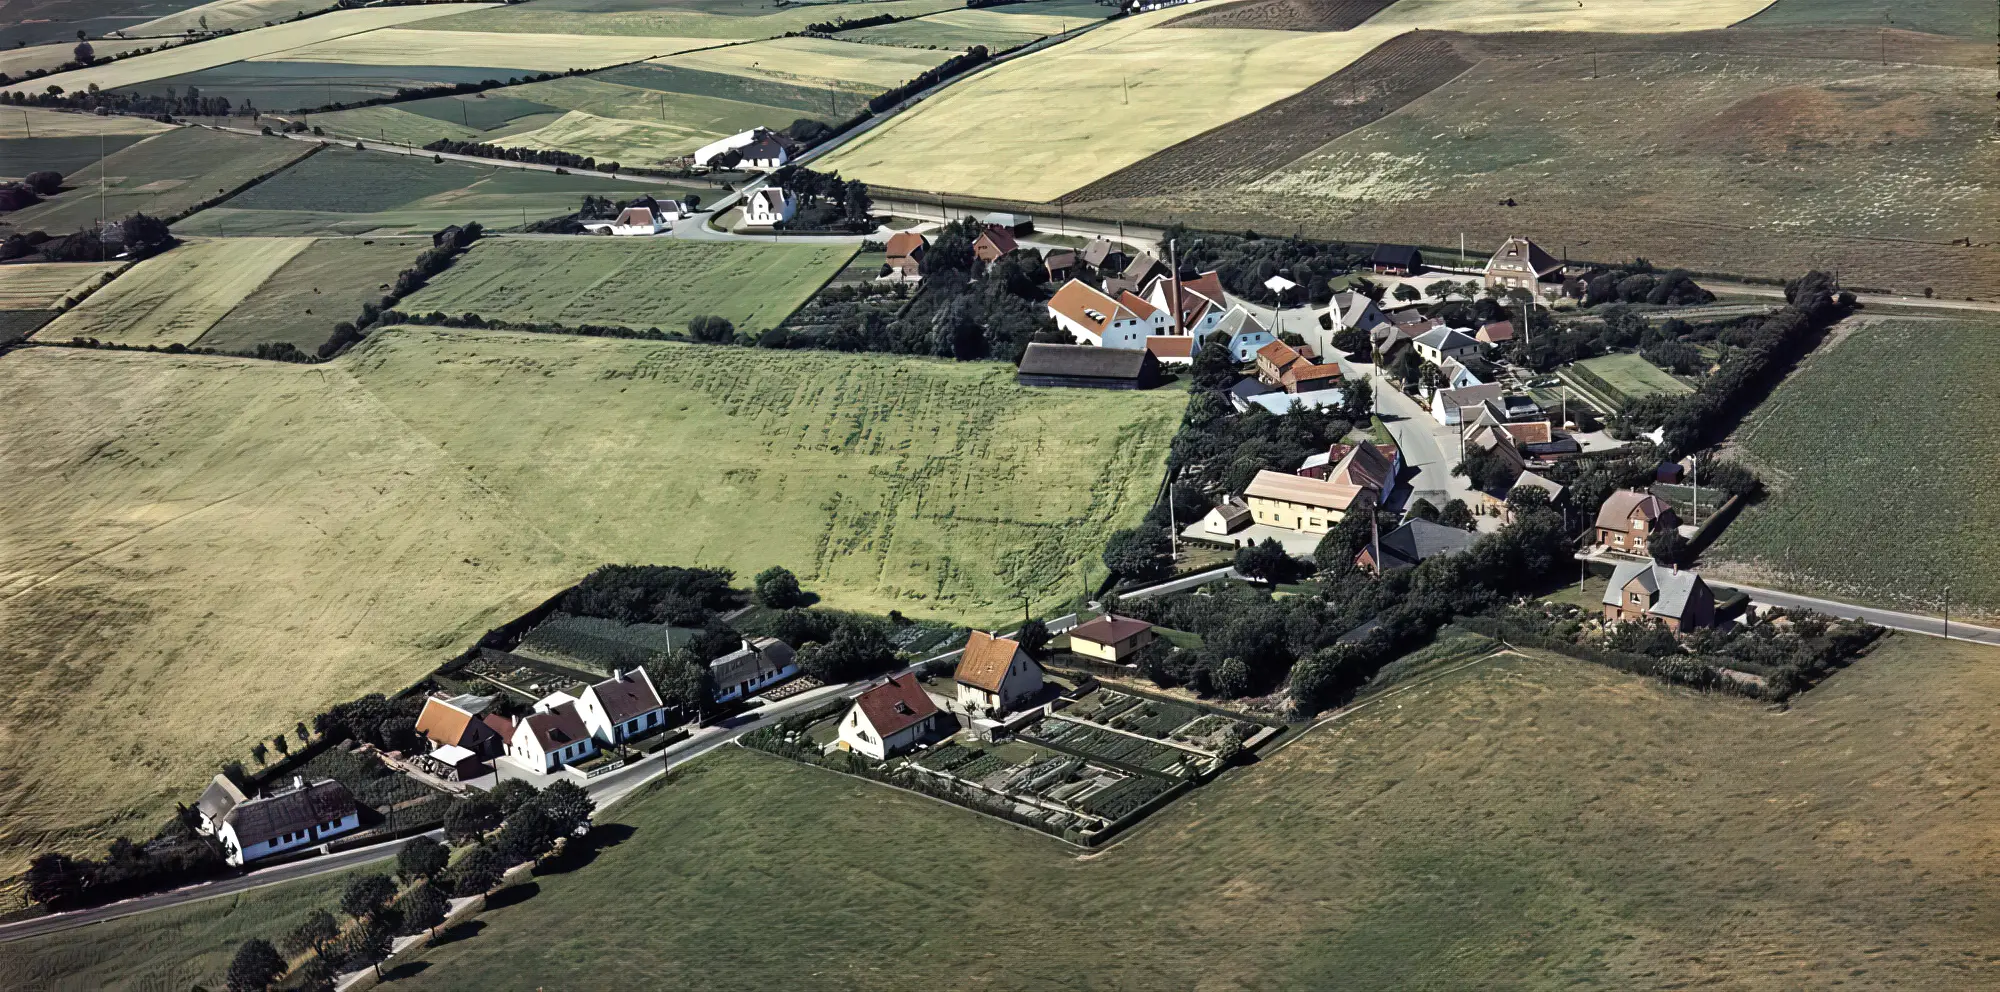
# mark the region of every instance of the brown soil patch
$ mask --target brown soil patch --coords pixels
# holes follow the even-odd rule
[[[1462,50],[1476,57],[1523,56],[1566,56],[1645,52],[1674,52],[1753,55],[1807,59],[1826,59],[1981,68],[1991,66],[1992,48],[1960,39],[1912,31],[1851,27],[1803,28],[1745,27],[1741,25],[1721,30],[1671,33],[1627,34],[1577,32],[1522,32],[1483,34],[1452,34]]]
[[[1689,130],[1686,137],[1690,147],[1708,148],[1724,154],[1749,150],[1775,154],[1812,147],[1839,148],[1934,137],[1933,114],[1920,94],[1854,90],[1836,91],[1816,86],[1791,86],[1750,96]]]
[[[1159,26],[1186,28],[1243,28],[1316,32],[1351,30],[1391,4],[1395,0],[1240,0],[1233,3],[1176,18]]]
[[[1413,31],[1393,39],[1306,90],[1181,143],[1054,201],[1072,203],[1146,195],[1169,189],[1193,190],[1251,181],[1347,133],[1375,121],[1453,79],[1472,65],[1443,34]]]

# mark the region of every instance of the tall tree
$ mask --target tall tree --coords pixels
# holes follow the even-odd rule
[[[343,892],[340,903],[341,912],[358,920],[366,920],[378,917],[385,911],[395,894],[395,886],[389,877],[382,875],[366,875],[351,880]]]
[[[444,846],[428,836],[419,835],[407,842],[397,855],[397,876],[407,884],[434,879],[448,866],[449,853]]]
[[[328,946],[341,935],[339,924],[334,916],[323,908],[317,908],[310,911],[304,919],[286,935],[286,946],[295,953],[311,952],[315,954],[323,954]]]
[[[226,975],[228,992],[264,992],[286,969],[286,963],[269,941],[259,938],[252,938],[241,945],[233,959]]]
[[[402,913],[402,930],[405,935],[412,935],[433,930],[443,923],[449,910],[449,903],[445,896],[431,884],[427,882],[418,885],[403,896],[397,903]]]

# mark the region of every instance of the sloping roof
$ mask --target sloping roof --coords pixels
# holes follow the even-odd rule
[[[1546,444],[1552,440],[1552,426],[1546,421],[1534,421],[1500,424],[1500,428],[1512,436],[1517,444]]]
[[[1538,277],[1561,267],[1561,263],[1539,246],[1526,238],[1510,236],[1491,258],[1487,266],[1489,270],[1497,268],[1528,268],[1535,272]]]
[[[752,192],[753,197],[763,204],[768,211],[774,213],[782,213],[787,196],[784,190],[770,187],[762,187]]]
[[[1191,360],[1195,350],[1195,338],[1190,335],[1151,335],[1146,340],[1146,349],[1161,360]]]
[[[1218,271],[1211,270],[1192,280],[1183,280],[1180,284],[1180,318],[1182,326],[1197,323],[1212,309],[1218,310],[1228,306]],[[1163,275],[1157,278],[1155,285],[1171,285],[1171,277]],[[1172,299],[1169,295],[1163,299]]]
[[[920,232],[904,231],[891,236],[885,244],[885,253],[890,258],[907,257],[928,246],[928,240]]]
[[[1416,265],[1420,254],[1414,246],[1390,244],[1378,244],[1372,257],[1371,264],[1408,268]]]
[[[1393,458],[1371,441],[1363,440],[1348,450],[1329,474],[1328,481],[1353,486],[1373,489],[1380,493],[1392,488],[1394,481],[1392,476]]]
[[[1233,397],[1246,400],[1276,392],[1275,388],[1259,379],[1253,377],[1242,379],[1229,390]]]
[[[358,811],[356,803],[346,787],[332,779],[321,779],[297,788],[288,789],[266,797],[250,799],[239,804],[225,815],[224,821],[232,826],[238,843],[245,848],[321,824],[341,819]]]
[[[436,698],[428,698],[418,716],[415,729],[438,745],[458,745],[466,740],[469,727],[476,724],[476,716],[471,712],[445,700]]]
[[[1425,324],[1430,327],[1442,322],[1425,315],[1417,308],[1415,306],[1385,311],[1385,319],[1394,324],[1404,327],[1416,324]]]
[[[1630,520],[1636,515],[1650,521],[1658,519],[1662,513],[1670,511],[1667,505],[1653,494],[1627,489],[1616,491],[1605,500],[1596,519],[1596,527],[1623,531],[1628,529]]]
[[[1503,393],[1503,387],[1498,384],[1480,384],[1482,385],[1443,389],[1439,390],[1440,401],[1448,409],[1480,405],[1489,400],[1498,401]]]
[[[653,226],[656,222],[653,210],[643,206],[630,206],[621,212],[613,223],[618,226]]]
[[[1657,596],[1647,612],[1662,617],[1677,619],[1682,618],[1692,594],[1703,582],[1697,572],[1676,570],[1651,561],[1619,563],[1607,585],[1602,598],[1603,605],[1623,607],[1625,589],[1636,580],[1642,589]]]
[[[247,798],[237,785],[225,775],[218,773],[198,800],[196,808],[211,821],[219,823],[226,814]]]
[[[1001,691],[1001,684],[1020,645],[1011,638],[1001,638],[975,629],[971,633],[954,676],[956,682],[997,693]]]
[[[1510,320],[1501,320],[1487,323],[1481,326],[1477,335],[1479,340],[1490,343],[1499,343],[1511,341],[1514,335],[1514,328]]]
[[[508,717],[498,714],[490,713],[481,716],[481,722],[494,731],[503,740],[511,740],[516,728],[516,722]]]
[[[1350,291],[1344,291],[1335,294],[1330,301],[1329,310],[1338,314],[1340,325],[1349,327],[1357,326],[1365,316],[1368,309],[1374,305],[1374,301],[1362,293]]]
[[[1441,351],[1462,349],[1468,347],[1476,347],[1479,343],[1476,339],[1460,330],[1447,327],[1435,327],[1415,339],[1415,343]]]
[[[1110,255],[1120,250],[1107,239],[1100,236],[1094,239],[1083,248],[1083,260],[1094,267],[1102,266]]]
[[[1151,302],[1134,292],[1128,290],[1120,293],[1118,300],[1119,304],[1133,316],[1143,320],[1149,319],[1157,313],[1161,312],[1161,308],[1154,306]]]
[[[1018,246],[1018,242],[1011,231],[1006,228],[993,225],[988,225],[979,238],[974,240],[976,245],[980,241],[986,241],[1002,255],[1014,251]]]
[[[1413,519],[1380,536],[1382,559],[1378,564],[1384,571],[1410,567],[1430,558],[1441,555],[1461,553],[1470,547],[1478,535],[1464,530],[1420,519]]]
[[[1320,480],[1268,470],[1260,470],[1245,491],[1245,496],[1276,500],[1341,511],[1349,509],[1363,490],[1360,486]]]
[[[1100,644],[1115,644],[1151,629],[1153,625],[1145,621],[1113,615],[1107,615],[1077,626],[1069,632],[1072,639],[1081,639]]]
[[[1045,250],[1043,257],[1045,267],[1050,269],[1069,268],[1075,266],[1077,259],[1076,254],[1073,250],[1051,248]]]
[[[1301,356],[1288,344],[1281,340],[1275,340],[1258,349],[1256,357],[1282,370],[1297,362],[1302,361]]]
[[[1048,303],[1047,308],[1101,335],[1113,320],[1128,319],[1134,315],[1121,308],[1118,302],[1086,283],[1073,279],[1063,284]]]
[[[1239,306],[1231,309],[1218,323],[1215,332],[1226,334],[1232,341],[1238,336],[1248,334],[1261,334],[1269,332],[1248,311]]]
[[[662,708],[662,703],[648,673],[643,669],[636,669],[592,685],[585,691],[594,694],[611,723],[623,723],[645,713]]]
[[[1312,364],[1302,360],[1285,370],[1284,377],[1290,383],[1308,382],[1331,379],[1338,380],[1343,377],[1337,364]]]
[[[1233,527],[1237,523],[1248,521],[1251,517],[1251,512],[1247,506],[1239,502],[1226,501],[1210,509],[1210,515],[1216,516],[1226,524]]]
[[[1084,345],[1057,345],[1037,342],[1029,345],[1019,368],[1021,374],[1034,375],[1073,376],[1110,379],[1140,379],[1144,374],[1146,361],[1151,358],[1150,353],[1142,349],[1107,348]]]
[[[1164,263],[1149,253],[1141,252],[1134,256],[1121,274],[1125,278],[1135,283],[1142,283],[1150,277],[1156,268],[1165,269]]]
[[[856,697],[855,703],[878,735],[886,738],[934,716],[941,712],[913,675],[895,676]]]
[[[1523,471],[1516,479],[1512,488],[1517,489],[1528,487],[1539,489],[1547,493],[1550,501],[1555,501],[1566,490],[1563,486],[1532,471]]]
[[[529,715],[523,721],[543,751],[553,751],[591,736],[577,712],[574,702],[563,702],[548,711]]]

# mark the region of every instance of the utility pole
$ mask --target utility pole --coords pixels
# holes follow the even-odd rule
[[[1950,640],[1949,629],[1949,591],[1950,587],[1947,583],[1944,588],[1943,597],[1943,636],[1945,640]]]
[[[1183,333],[1180,292],[1180,279],[1177,258],[1177,239],[1169,239],[1170,287],[1170,303],[1173,332],[1177,337]]]
[[[1699,454],[1690,454],[1690,461],[1693,466],[1693,523],[1698,528],[1700,523],[1699,518]]]

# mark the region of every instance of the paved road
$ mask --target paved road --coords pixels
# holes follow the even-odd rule
[[[1884,627],[1934,636],[1946,636],[1946,622],[1938,615],[1924,615],[1864,606],[1746,585],[1730,581],[1725,577],[1716,577],[1717,583],[1746,592],[1755,604],[1804,609],[1844,618],[1859,619]],[[1968,624],[1953,620],[1949,624],[1949,638],[2000,646],[2000,630]]]
[[[1082,220],[1038,212],[1034,215],[1037,232],[1042,235],[1057,234],[1081,237],[1102,236],[1129,244],[1143,250],[1160,251],[1161,229],[1135,224]],[[989,211],[954,206],[934,200],[928,201],[896,196],[879,196],[874,201],[879,212],[922,220],[946,222],[970,215],[982,214]]]
[[[2000,312],[2000,302],[1969,300],[1953,300],[1904,295],[1857,293],[1857,300],[1864,305],[1890,306],[1963,311]],[[1782,299],[1784,295],[1782,287],[1704,279],[1700,279],[1700,285],[1719,295],[1744,295]]]

